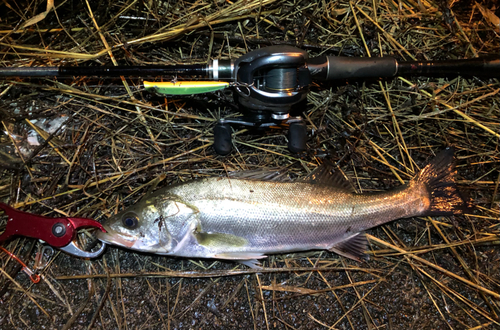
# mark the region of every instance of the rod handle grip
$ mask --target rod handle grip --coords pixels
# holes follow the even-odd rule
[[[306,62],[313,78],[313,79],[330,81],[337,80],[367,78],[392,77],[396,75],[398,66],[396,59],[391,57],[360,57],[326,56],[322,56],[310,59]]]

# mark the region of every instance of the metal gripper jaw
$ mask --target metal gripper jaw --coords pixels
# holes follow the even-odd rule
[[[15,236],[22,236],[34,238],[42,240],[50,245],[75,256],[87,258],[93,258],[102,254],[106,245],[103,244],[99,250],[94,252],[85,251],[79,248],[73,241],[79,228],[88,227],[92,227],[97,228],[105,232],[105,230],[100,223],[92,219],[67,217],[63,218],[52,218],[25,212],[15,209],[4,203],[0,203],[0,209],[2,209],[7,217],[7,223],[4,231],[0,236],[0,242],[5,241]]]

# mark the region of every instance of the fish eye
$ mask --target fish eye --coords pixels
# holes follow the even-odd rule
[[[136,229],[139,224],[139,220],[138,216],[134,213],[126,213],[122,218],[122,222],[125,228],[126,227],[128,229]]]

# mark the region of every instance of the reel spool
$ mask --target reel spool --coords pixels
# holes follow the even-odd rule
[[[264,111],[271,114],[272,119],[282,120],[284,115],[288,114],[293,106],[306,98],[312,79],[306,63],[308,56],[307,52],[291,46],[271,46],[248,53],[237,60],[234,65],[235,71],[233,75],[238,85],[235,89],[238,103],[250,111]]]
[[[306,62],[308,58],[307,52],[291,46],[272,46],[247,53],[234,62],[234,71],[232,75],[236,83],[234,87],[234,99],[241,107],[245,115],[243,120],[220,120],[214,130],[214,147],[217,153],[221,155],[229,154],[232,148],[231,137],[231,124],[248,126],[259,128],[282,125],[284,123],[290,124],[289,131],[289,149],[293,152],[305,151],[307,134],[306,127],[301,118],[290,118],[290,112],[293,106],[306,99],[312,79]]]

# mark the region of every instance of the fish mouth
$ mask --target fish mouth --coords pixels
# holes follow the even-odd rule
[[[155,254],[166,255],[170,254],[170,251],[164,247],[164,243],[160,242],[153,245],[147,245],[135,235],[131,235],[124,233],[118,232],[112,229],[107,226],[103,225],[106,232],[98,231],[96,235],[97,239],[104,243],[121,247],[142,252],[153,253]]]
[[[104,226],[106,232],[99,231],[96,236],[101,242],[114,245],[122,246],[127,248],[131,248],[135,243],[137,239],[138,238],[134,238],[134,236],[130,236],[130,239],[125,238],[123,234],[120,234],[112,230],[108,227]]]

